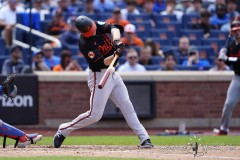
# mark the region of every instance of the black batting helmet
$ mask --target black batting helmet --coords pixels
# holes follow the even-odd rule
[[[84,37],[90,37],[94,35],[96,31],[96,25],[94,21],[90,18],[86,16],[81,16],[77,17],[77,18],[75,22],[76,27],[81,33]]]

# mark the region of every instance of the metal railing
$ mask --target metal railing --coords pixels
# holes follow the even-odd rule
[[[43,38],[51,41],[55,42],[56,46],[56,47],[61,48],[62,46],[60,40],[54,37],[47,34],[46,34],[34,29],[33,30],[32,28],[31,33]],[[20,46],[24,48],[29,48],[29,44],[24,43],[24,42],[19,41],[15,39],[14,38],[13,43]],[[16,26],[16,28],[18,28],[28,32],[30,31],[30,27],[17,23]],[[31,47],[31,50],[34,51],[38,51],[39,49],[35,47]]]

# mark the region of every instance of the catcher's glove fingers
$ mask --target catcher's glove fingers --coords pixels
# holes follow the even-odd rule
[[[12,98],[16,97],[17,93],[17,87],[18,86],[14,85],[15,79],[15,73],[14,73],[10,75],[6,78],[6,79],[2,84],[2,92],[3,96],[7,99],[9,98],[14,99]]]
[[[11,83],[15,83],[14,82],[16,78],[16,75],[17,74],[13,73],[7,77],[2,84],[3,85],[7,85]]]

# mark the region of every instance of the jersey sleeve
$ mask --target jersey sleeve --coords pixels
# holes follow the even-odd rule
[[[120,31],[122,34],[124,30],[122,26],[120,25],[114,24],[110,24],[105,22],[99,21],[97,21],[95,22],[97,27],[100,32],[106,34],[104,33],[108,33],[111,34],[111,30],[112,28],[116,28],[120,30]]]
[[[98,30],[99,31],[104,34],[107,33],[111,34],[109,33],[111,33],[112,25],[102,21],[97,21],[95,22]]]

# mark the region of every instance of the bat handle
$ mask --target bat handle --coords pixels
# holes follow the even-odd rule
[[[115,56],[108,68],[104,74],[98,86],[99,89],[102,89],[104,86],[110,74],[110,70],[114,65],[114,64],[118,57],[118,55],[115,55]]]
[[[109,70],[107,70],[101,80],[98,86],[99,89],[102,89],[104,86],[110,74]]]
[[[231,39],[231,34],[229,34],[226,42],[224,47],[227,48]]]

